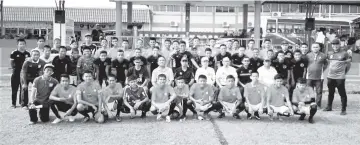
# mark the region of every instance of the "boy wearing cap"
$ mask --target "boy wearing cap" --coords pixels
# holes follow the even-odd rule
[[[21,73],[22,67],[26,59],[30,57],[30,53],[27,51],[26,50],[26,41],[23,39],[18,39],[17,42],[17,50],[12,51],[10,55],[10,62],[12,70],[11,81],[12,99],[12,108],[16,108],[17,93],[20,86],[20,92],[19,103],[21,104],[22,101],[21,96],[22,92],[21,79]]]
[[[266,102],[268,114],[270,116],[270,120],[273,120],[273,114],[275,113],[280,121],[283,120],[279,117],[282,115],[289,116],[287,115],[292,115],[294,114],[289,97],[289,93],[287,88],[284,85],[283,87],[283,82],[284,78],[279,74],[278,74],[274,77],[275,83],[275,84],[269,87],[266,92],[267,104]]]
[[[105,122],[99,118],[101,117],[97,118],[95,117],[95,113],[97,113],[100,111],[102,104],[102,99],[100,94],[101,88],[101,87],[98,83],[94,81],[93,77],[93,73],[89,71],[85,71],[83,74],[83,78],[84,82],[80,83],[77,87],[76,92],[77,103],[78,101],[77,108],[78,112],[84,116],[84,118],[82,122],[84,123],[90,120],[90,116],[87,114],[91,112],[96,122],[101,123]]]
[[[84,54],[84,50],[85,48],[90,50],[90,54],[93,55],[94,55],[97,49],[96,45],[95,45],[91,43],[92,39],[92,35],[89,33],[87,33],[84,38],[85,42],[85,44],[84,42],[80,48],[81,54],[85,55]]]
[[[94,62],[96,70],[96,78],[100,85],[101,87],[103,83],[104,81],[107,87],[108,84],[107,79],[107,77],[109,74],[111,63],[111,58],[107,57],[107,51],[103,50],[101,51],[100,52],[100,56],[94,60]]]
[[[176,95],[173,88],[168,84],[166,84],[166,75],[162,74],[159,74],[157,78],[158,80],[158,85],[155,86],[150,89],[151,95],[151,106],[150,111],[154,113],[154,114],[158,113],[157,118],[157,120],[159,120],[163,117],[166,116],[166,121],[168,122],[172,121],[170,119],[169,112],[170,106],[172,102],[176,97]]]
[[[215,71],[213,68],[209,67],[209,58],[207,57],[203,57],[201,60],[201,67],[198,69],[197,70],[195,74],[195,79],[197,83],[199,80],[199,76],[201,75],[205,75],[208,79],[207,78],[207,83],[210,85],[214,85],[216,80],[216,76]]]
[[[45,66],[41,67],[41,69],[44,68],[44,73],[40,76],[35,78],[33,83],[32,90],[29,100],[29,108],[30,124],[36,124],[38,120],[37,114],[37,110],[35,109],[39,108],[40,109],[39,113],[40,119],[43,123],[49,121],[49,107],[50,109],[49,98],[51,93],[54,88],[58,83],[58,81],[50,76],[53,74],[53,70],[54,66],[50,64],[46,64]],[[37,56],[40,54],[36,54]]]
[[[123,98],[124,104],[122,113],[130,113],[130,118],[132,119],[135,117],[137,109],[138,111],[139,109],[142,113],[141,114],[141,118],[145,118],[146,117],[146,113],[150,110],[151,104],[151,102],[146,91],[142,88],[144,87],[140,87],[136,84],[138,83],[137,80],[138,80],[137,76],[130,76],[127,78],[129,82],[129,87],[125,88],[125,93]]]
[[[21,106],[25,109],[29,109],[27,108],[28,102],[28,87],[29,83],[33,83],[34,79],[38,77],[39,76],[43,75],[43,69],[46,63],[43,60],[39,59],[40,55],[40,52],[37,50],[32,50],[31,54],[31,58],[25,61],[22,67],[21,76],[22,89],[23,89],[21,96]]]
[[[328,98],[328,102],[327,107],[323,110],[326,111],[332,111],[332,105],[334,97],[335,89],[336,87],[338,90],[339,94],[341,98],[341,104],[342,108],[341,111],[341,115],[346,115],[347,100],[347,96],[345,86],[346,75],[350,69],[350,65],[351,59],[349,55],[345,50],[341,50],[339,40],[335,39],[332,43],[332,47],[334,51],[329,53],[328,57],[329,63],[329,70],[327,78],[328,78],[328,87],[329,91]]]
[[[302,78],[299,78],[297,84],[298,82],[298,87],[294,90],[292,104],[293,109],[295,113],[301,115],[299,119],[300,120],[304,120],[304,119],[306,115],[310,115],[308,119],[309,123],[314,123],[313,118],[313,117],[317,111],[317,106],[315,102],[315,97],[316,95],[312,88],[308,87],[306,84],[306,79]]]
[[[96,67],[94,63],[95,60],[96,59],[91,56],[91,48],[87,46],[84,46],[82,52],[83,56],[80,57],[77,64],[77,72],[78,78],[83,78],[82,77],[85,71],[89,71],[93,73],[91,74],[95,74],[95,69]],[[79,79],[81,80],[83,79]]]
[[[77,113],[77,112],[76,108],[77,104],[76,98],[74,94],[77,88],[69,84],[69,76],[66,74],[62,74],[60,77],[60,84],[56,85],[56,86],[52,91],[49,98],[51,103],[51,109],[57,118],[51,123],[56,124],[62,121],[65,117],[69,116],[69,120],[70,122],[74,122],[76,118],[74,118]],[[65,115],[61,117],[58,111],[65,112]]]

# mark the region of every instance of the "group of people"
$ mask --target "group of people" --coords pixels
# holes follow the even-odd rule
[[[42,122],[49,122],[49,113],[51,109],[57,118],[51,123],[58,123],[67,118],[71,122],[75,120],[74,116],[78,113],[84,116],[83,122],[87,122],[91,118],[101,124],[113,116],[119,123],[122,119],[120,113],[130,113],[130,118],[134,118],[139,111],[143,119],[149,111],[157,116],[157,120],[164,119],[168,122],[175,119],[185,122],[187,110],[191,111],[194,119],[208,120],[212,117],[208,114],[213,111],[219,113],[218,119],[229,115],[240,120],[240,112],[245,111],[248,119],[260,119],[260,114],[267,114],[272,121],[275,117],[282,121],[282,116],[300,115],[299,120],[304,120],[307,114],[309,123],[314,123],[313,118],[318,109],[322,107],[322,87],[325,69],[329,70],[327,75],[329,92],[328,101],[324,111],[332,111],[332,104],[336,87],[340,95],[342,106],[341,115],[346,115],[347,98],[345,88],[345,76],[350,67],[351,57],[347,52],[339,47],[339,40],[333,40],[332,45],[334,51],[327,54],[320,52],[320,46],[317,42],[309,46],[304,43],[300,48],[290,49],[288,42],[283,42],[280,49],[271,46],[271,40],[265,39],[261,50],[254,47],[255,40],[250,40],[247,46],[240,46],[237,40],[227,42],[216,47],[216,39],[211,39],[208,46],[200,46],[198,37],[193,38],[193,46],[187,48],[186,41],[177,41],[165,40],[163,48],[156,46],[156,39],[151,38],[148,47],[129,48],[128,41],[123,40],[119,48],[117,44],[119,39],[113,37],[110,48],[106,39],[100,40],[101,48],[91,44],[92,35],[86,35],[84,44],[80,46],[75,41],[70,44],[71,51],[60,45],[59,39],[54,39],[54,46],[45,45],[46,40],[40,36],[37,42],[38,47],[28,52],[26,48],[26,41],[22,39],[17,40],[17,49],[10,54],[11,64],[13,71],[11,78],[12,98],[12,107],[16,108],[17,91],[20,85],[20,103],[23,108],[29,110],[30,124],[34,124],[38,121],[37,110]],[[28,88],[31,88],[31,92],[28,96]],[[66,114],[60,115],[59,111]]]

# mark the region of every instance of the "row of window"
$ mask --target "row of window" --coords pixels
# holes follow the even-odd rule
[[[262,7],[262,12],[276,12],[295,13],[305,13],[306,11],[306,6],[301,4],[264,4]],[[314,10],[314,13],[318,13],[320,12],[325,13],[329,13],[329,11],[332,13],[360,13],[360,6],[348,5],[317,5]],[[215,9],[215,12],[222,13],[231,13],[235,12],[235,7],[223,7],[201,6],[192,6],[190,9],[191,12],[213,12]],[[185,11],[185,6],[171,5],[153,5],[152,8],[153,11],[176,12]],[[248,11],[250,12],[254,12],[254,8],[253,6],[249,6]],[[238,7],[240,12],[241,12],[242,7]]]

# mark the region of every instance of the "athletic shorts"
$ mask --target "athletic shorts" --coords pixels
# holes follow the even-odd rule
[[[195,108],[194,106],[195,109],[200,111],[201,112],[205,111],[211,108],[213,106],[211,105],[213,104],[209,103],[205,105],[202,105],[197,103],[193,103],[195,104]]]
[[[289,112],[290,108],[289,110],[289,107],[285,106],[281,106],[277,107],[270,105],[270,107],[273,111],[274,113],[278,113],[282,114],[286,112]]]
[[[74,76],[70,75],[69,78],[70,81],[69,84],[78,85],[78,81],[77,76]]]
[[[249,111],[251,107],[252,112],[249,113],[255,112],[260,110],[260,108],[264,108],[263,107],[261,103],[254,105],[245,103],[245,107],[246,105],[249,109]]]
[[[153,105],[150,107],[150,111],[154,112],[155,111],[159,113],[168,114],[170,105],[169,105],[165,103],[155,103],[157,104]]]
[[[310,113],[311,105],[309,104],[307,104],[303,106],[298,105],[300,106],[294,106],[294,109],[296,113],[300,114],[304,114],[309,115]]]
[[[223,102],[223,107],[224,111],[230,114],[236,113],[234,112],[236,109],[236,105],[238,101],[233,102],[235,103]]]

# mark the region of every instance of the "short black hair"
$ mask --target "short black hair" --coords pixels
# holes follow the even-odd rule
[[[67,50],[68,49],[64,46],[60,46],[59,49],[60,50],[61,49],[65,49],[66,52]]]
[[[176,40],[172,42],[175,43],[179,43],[177,44],[181,43],[177,40]]]
[[[47,45],[44,45],[44,48],[50,48],[51,50],[51,46]]]
[[[180,44],[185,44],[186,46],[186,42],[184,41],[180,41]]]
[[[107,55],[107,51],[103,50],[99,52],[101,53],[99,54],[103,54],[103,53]]]
[[[137,76],[134,75],[130,75],[128,78],[129,83],[131,81],[133,81],[137,79]]]
[[[83,75],[88,74],[94,75],[93,74],[93,72],[89,70],[85,70],[83,74]]]
[[[41,40],[41,39],[45,41],[47,40],[42,36],[41,36],[37,38],[37,41]]]
[[[193,38],[193,40],[196,39],[200,40],[200,38],[196,36],[196,37]]]
[[[285,54],[284,51],[281,50],[277,52],[277,56],[279,53]]]
[[[157,78],[161,78],[162,77],[166,79],[167,78],[165,74],[159,74]]]
[[[299,46],[305,45],[308,46],[308,44],[307,43],[303,43]]]
[[[240,43],[239,42],[239,40],[234,40],[233,43],[236,42]]]
[[[69,75],[67,74],[62,74],[61,73],[60,78],[65,78],[69,79]]]
[[[90,47],[85,45],[84,47],[83,45],[83,51],[86,50],[90,50],[91,52],[91,48]]]
[[[176,80],[184,80],[186,79],[182,76],[179,76],[174,79]]]
[[[17,44],[19,44],[19,42],[24,42],[26,45],[26,40],[24,39],[17,39]]]
[[[109,80],[110,76],[111,77],[115,78],[115,81],[117,79],[115,75],[111,74],[110,74],[107,76]]]
[[[270,49],[268,50],[266,51],[268,52],[275,52],[271,49]]]
[[[279,74],[277,74],[274,76],[274,80],[280,79],[283,80],[284,79],[283,75]]]
[[[163,42],[170,42],[171,44],[171,40],[169,39],[167,39]]]
[[[253,42],[255,43],[255,41],[256,40],[250,39],[248,43]]]
[[[206,47],[205,52],[208,51],[212,52],[211,48],[207,48]]]
[[[250,73],[253,74],[258,74],[259,76],[259,72],[258,71],[254,71]]]
[[[116,41],[120,40],[116,37],[112,37],[112,40],[118,40]]]
[[[300,53],[301,55],[301,51],[297,49],[298,50],[296,50],[292,53],[296,54],[294,53]]]
[[[198,79],[199,79],[203,78],[201,79],[206,79],[208,78],[204,75],[199,75]]]
[[[126,40],[121,40],[124,42],[130,43],[129,42],[129,41],[125,39]]]
[[[124,54],[124,50],[120,49],[119,48],[118,52],[123,52]]]
[[[300,84],[306,84],[307,82],[308,81],[304,78],[298,78],[297,82]]]
[[[74,40],[73,39],[70,43],[70,45],[75,43],[78,44],[78,42]]]
[[[265,39],[264,42],[267,42],[265,41],[271,42],[271,40],[269,39]]]
[[[134,51],[137,51],[135,50],[143,51],[139,48],[135,48]]]
[[[220,47],[225,46],[226,48],[226,45],[225,44],[221,44]]]
[[[73,52],[78,52],[80,51],[76,48],[74,48],[70,50]]]
[[[229,75],[225,78],[227,79],[231,79],[235,80],[235,77],[233,75]]]
[[[156,41],[156,38],[152,37],[150,37],[149,40],[153,40]]]
[[[141,60],[142,61],[141,57],[134,57],[134,60],[133,61],[137,60]]]
[[[155,49],[161,50],[160,49],[158,46],[156,46],[152,48]]]

